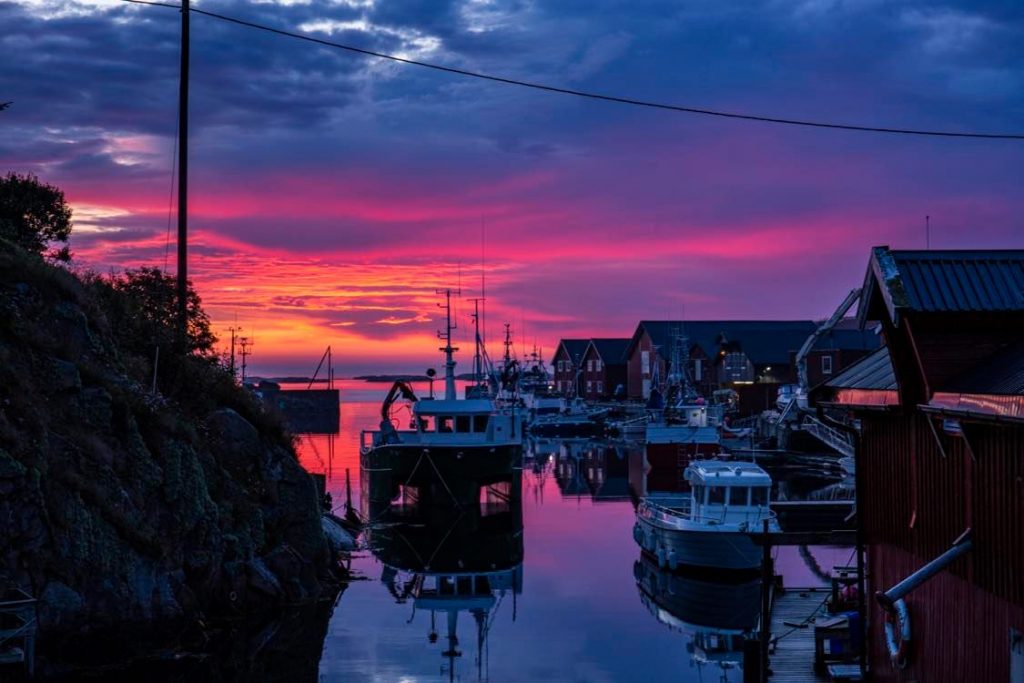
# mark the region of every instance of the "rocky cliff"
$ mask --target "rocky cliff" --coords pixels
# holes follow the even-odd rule
[[[43,641],[160,625],[263,610],[317,598],[333,578],[314,483],[298,463],[290,439],[212,359],[181,358],[172,364],[168,349],[159,367],[177,368],[173,381],[157,373],[157,392],[150,381],[156,359],[140,355],[146,344],[127,345],[123,335],[125,308],[111,310],[120,295],[95,278],[81,278],[29,256],[0,251],[0,521],[0,584],[23,586],[39,599],[38,620]]]

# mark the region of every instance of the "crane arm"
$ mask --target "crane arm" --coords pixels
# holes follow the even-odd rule
[[[798,391],[800,395],[806,395],[809,388],[806,360],[810,352],[822,336],[831,330],[840,321],[859,298],[862,290],[857,288],[850,291],[843,301],[830,317],[821,324],[807,339],[797,354],[795,359],[798,376]]]

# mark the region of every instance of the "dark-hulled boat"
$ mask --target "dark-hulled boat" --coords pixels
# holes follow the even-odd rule
[[[361,433],[361,466],[364,470],[389,474],[391,479],[378,477],[386,486],[443,487],[457,501],[463,500],[463,495],[453,489],[453,481],[470,481],[479,486],[507,476],[511,468],[521,466],[522,452],[522,427],[514,404],[504,405],[487,396],[459,399],[456,394],[453,352],[450,292],[446,292],[447,323],[443,338],[447,344],[440,349],[446,356],[444,397],[419,399],[408,385],[399,381],[394,384],[382,405],[380,429]],[[400,430],[394,409],[399,397],[408,402],[411,414],[409,429]],[[472,496],[476,489],[464,493]]]

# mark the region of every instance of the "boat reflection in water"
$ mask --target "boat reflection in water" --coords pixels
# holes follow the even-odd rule
[[[506,609],[515,621],[517,596],[522,592],[524,547],[521,490],[521,469],[509,471],[506,480],[482,485],[475,501],[464,500],[457,506],[419,498],[415,489],[402,488],[394,500],[364,498],[364,513],[369,521],[366,536],[369,549],[382,566],[380,579],[397,604],[413,605],[408,623],[417,622],[426,628],[428,642],[438,647],[443,660],[440,671],[451,681],[461,677],[455,670],[465,650],[458,633],[460,615],[465,612],[475,629],[474,661],[479,681],[487,678],[488,634],[503,602],[512,602]],[[453,482],[457,489],[466,490],[470,485],[465,482]],[[364,471],[362,477],[371,479],[382,474]],[[364,489],[379,490],[373,483],[364,481]]]
[[[634,575],[642,602],[661,623],[687,636],[691,665],[698,668],[701,681],[706,670],[718,676],[717,680],[726,683],[743,681],[743,643],[758,626],[761,580],[753,579],[736,582],[723,582],[702,574],[682,573],[659,569],[656,562],[645,553],[634,564]]]

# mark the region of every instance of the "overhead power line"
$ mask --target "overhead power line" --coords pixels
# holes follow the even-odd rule
[[[684,113],[775,124],[850,131],[937,137],[1003,140],[1024,140],[1024,133],[989,133],[966,131],[950,131],[859,125],[765,116],[693,107],[571,89],[466,70],[387,54],[277,28],[193,7],[190,12],[233,24],[274,34],[363,55],[467,77],[548,92],[574,96],[588,99]],[[181,9],[179,5],[151,0],[120,0],[128,3]]]

